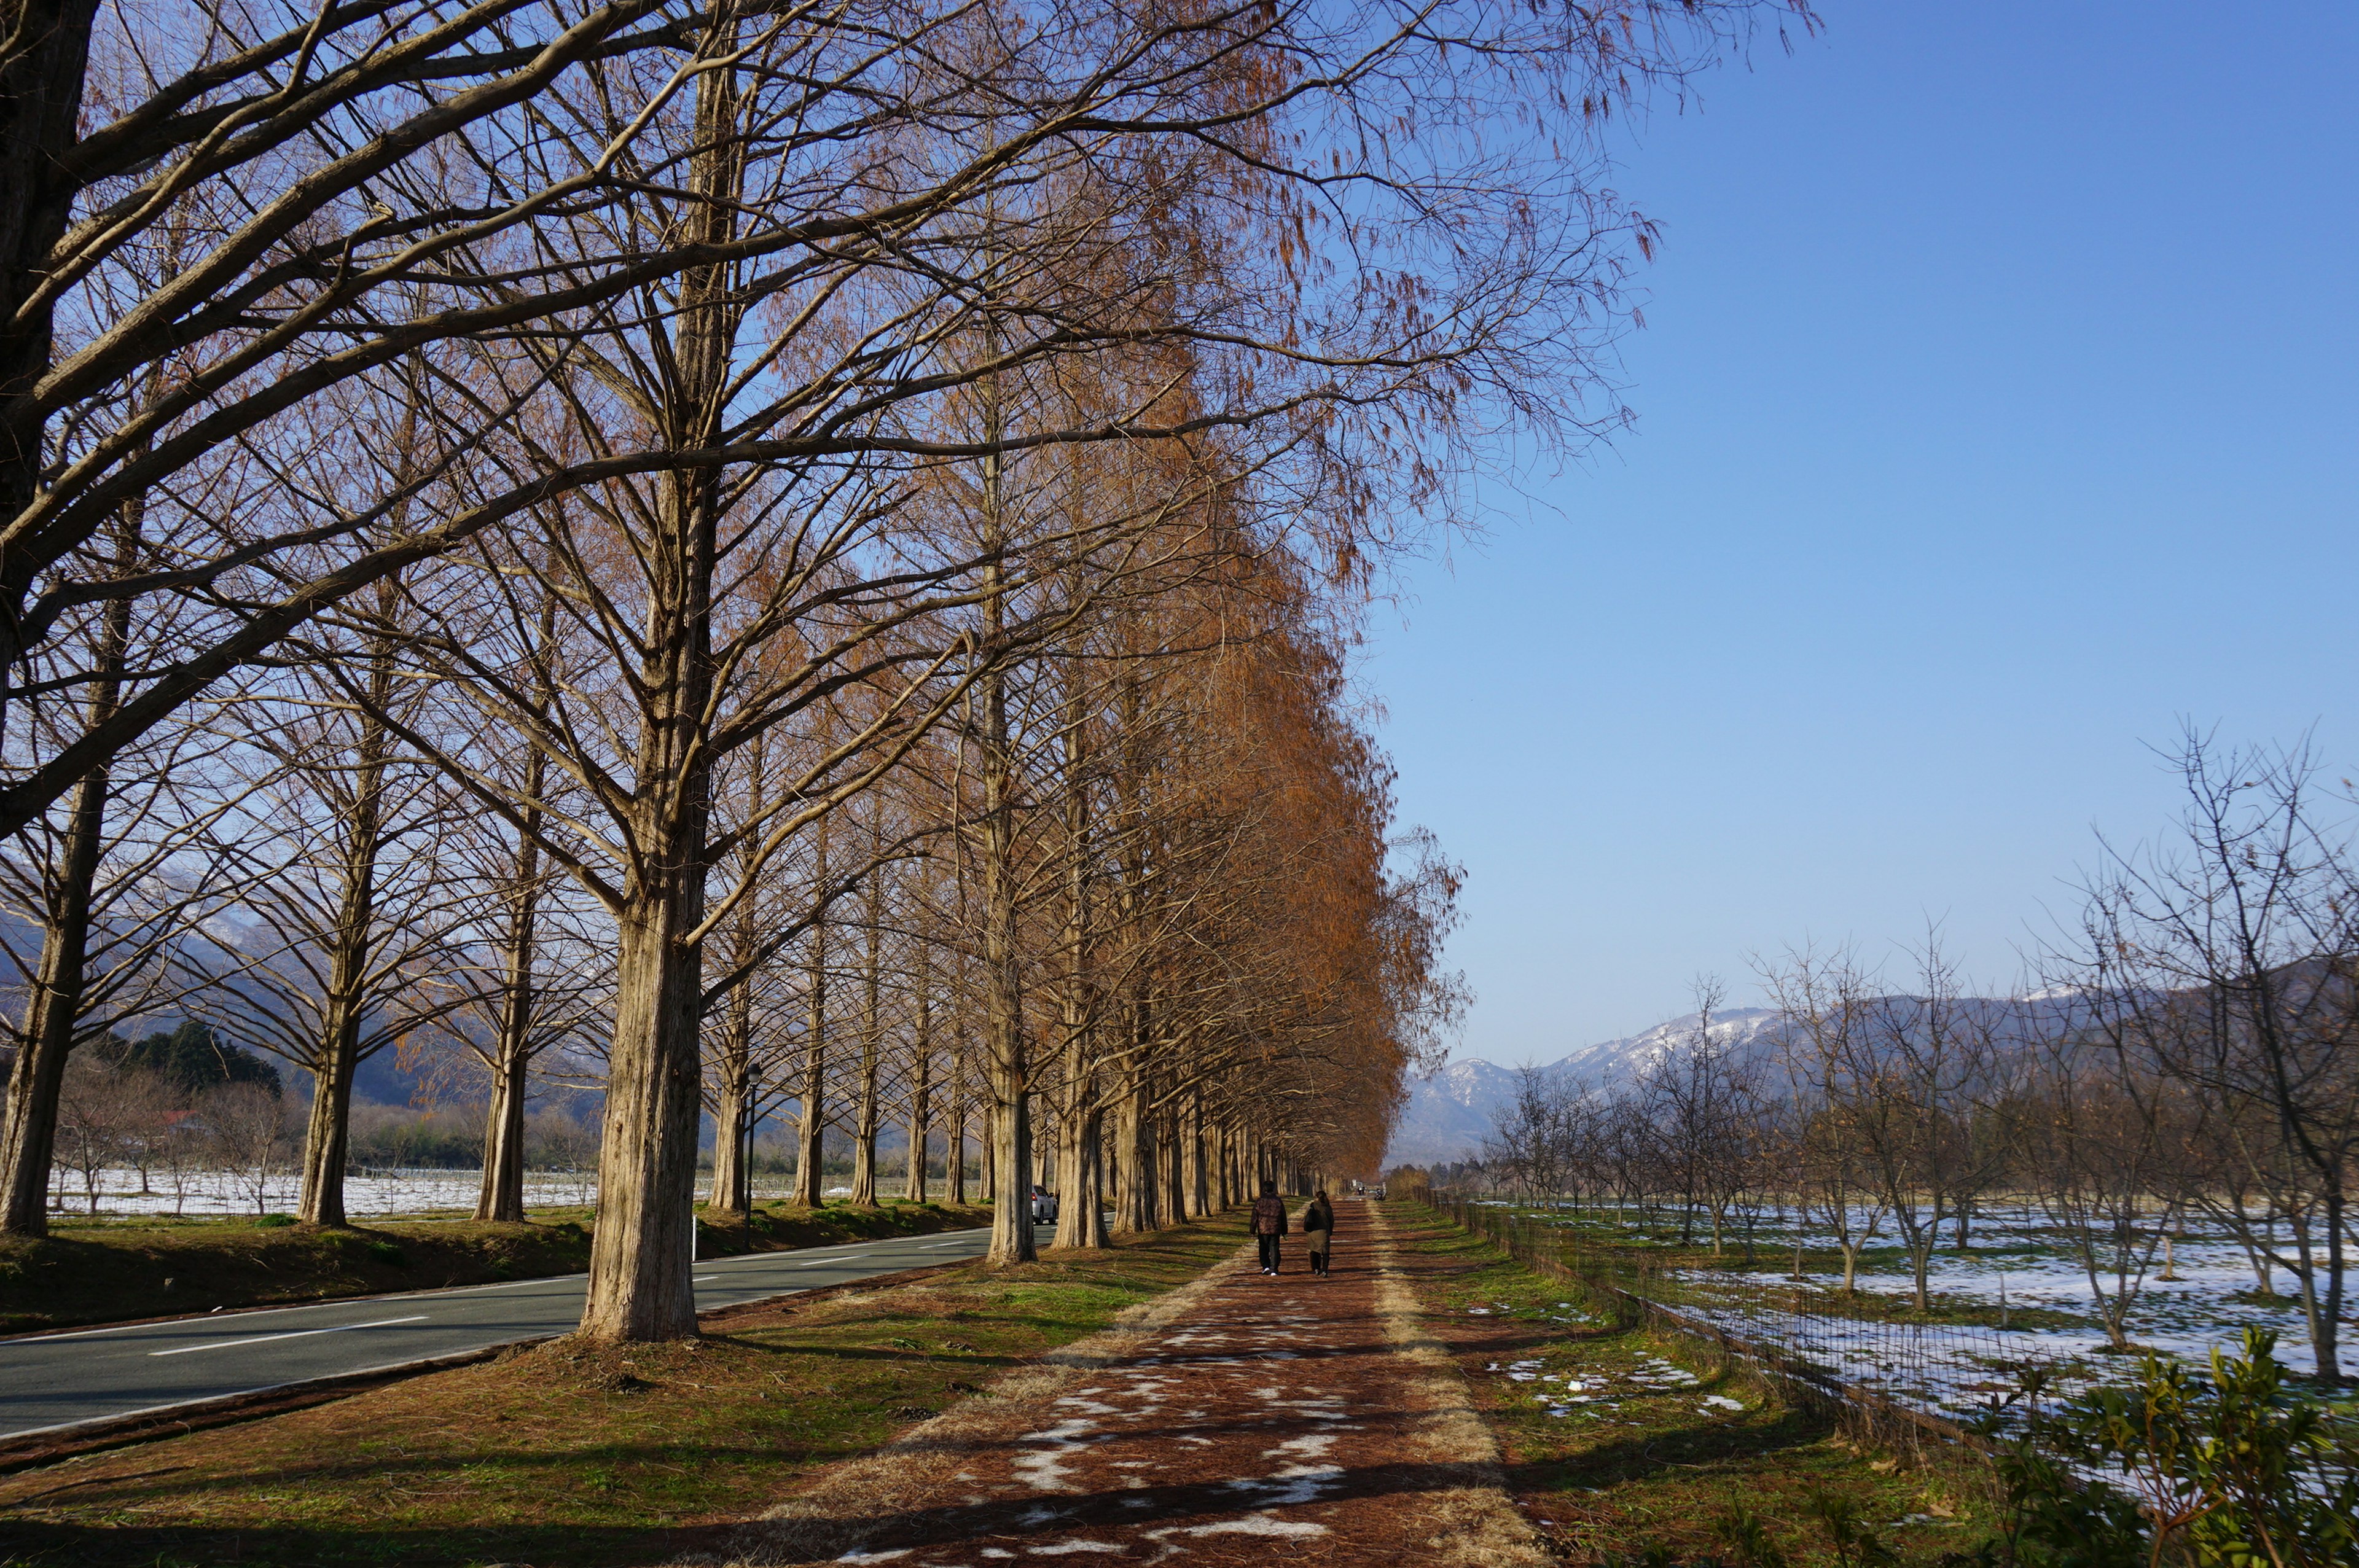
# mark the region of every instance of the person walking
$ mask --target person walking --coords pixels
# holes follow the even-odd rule
[[[1324,1277],[1330,1273],[1330,1254],[1334,1225],[1334,1212],[1326,1190],[1320,1189],[1305,1211],[1301,1222],[1308,1245],[1313,1275]]]
[[[1277,1195],[1277,1183],[1266,1180],[1261,1184],[1261,1194],[1252,1206],[1251,1227],[1258,1241],[1262,1275],[1274,1276],[1280,1272],[1281,1239],[1288,1228],[1288,1221],[1284,1201]]]

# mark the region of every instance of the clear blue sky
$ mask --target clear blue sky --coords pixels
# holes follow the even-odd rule
[[[1490,501],[1528,517],[1408,574],[1403,611],[1378,614],[1363,674],[1387,708],[1404,819],[1431,826],[1471,873],[1454,957],[1481,995],[1459,1054],[1522,1063],[1649,1025],[1680,1011],[1693,975],[1716,970],[1755,1000],[1747,957],[1809,936],[1885,955],[1936,917],[1973,973],[2006,985],[2028,935],[2068,909],[2096,827],[2134,839],[2165,825],[2174,798],[2150,751],[2191,717],[2233,740],[2288,741],[2308,728],[2340,770],[2359,760],[2359,4],[1830,4],[1824,36],[1706,79],[1700,110],[1658,112],[1628,136],[1619,184],[1667,233],[1623,367],[1639,425],[1575,469],[1493,489]]]

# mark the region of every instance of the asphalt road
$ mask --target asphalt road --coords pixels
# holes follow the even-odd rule
[[[94,1329],[0,1343],[0,1439],[99,1418],[148,1412],[181,1403],[479,1349],[571,1331],[579,1322],[588,1276],[574,1275]],[[988,1249],[987,1228],[716,1260],[696,1266],[695,1292],[700,1310],[980,1256]]]

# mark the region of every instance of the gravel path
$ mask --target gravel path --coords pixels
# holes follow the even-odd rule
[[[872,1456],[835,1468],[747,1532],[735,1559],[748,1563],[892,1563],[909,1568],[972,1568],[1053,1558],[1080,1563],[1171,1562],[1211,1568],[1285,1559],[1327,1564],[1462,1564],[1468,1568],[1536,1568],[1547,1560],[1502,1494],[1496,1453],[1446,1355],[1426,1336],[1397,1271],[1382,1205],[1341,1204],[1335,1273],[1314,1278],[1292,1238],[1284,1274],[1261,1277],[1247,1249],[1204,1278],[1148,1305],[1128,1322],[1009,1378]]]

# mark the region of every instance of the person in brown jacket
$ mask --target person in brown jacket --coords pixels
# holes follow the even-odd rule
[[[1281,1239],[1289,1226],[1284,1200],[1277,1195],[1277,1183],[1266,1180],[1252,1207],[1251,1227],[1258,1241],[1262,1274],[1272,1276],[1280,1273]]]

